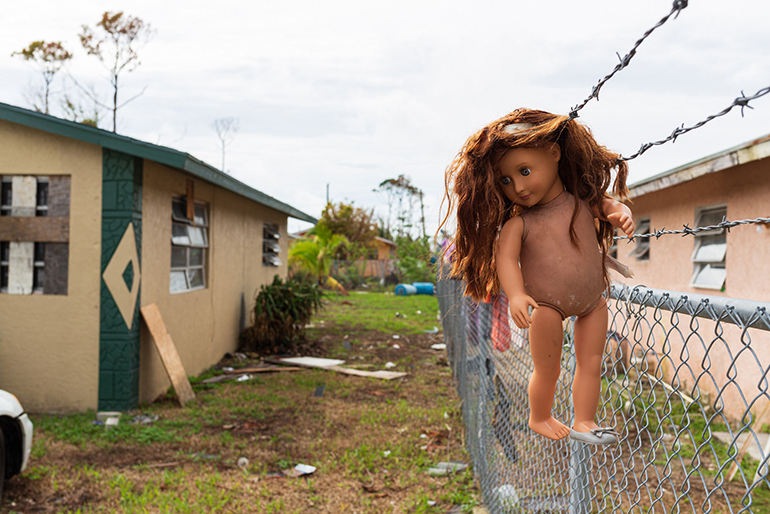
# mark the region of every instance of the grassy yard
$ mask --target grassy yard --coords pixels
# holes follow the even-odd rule
[[[36,433],[28,470],[6,483],[6,497],[0,512],[112,512],[407,513],[438,513],[470,511],[479,498],[470,470],[449,476],[431,476],[427,470],[441,461],[469,461],[461,443],[463,431],[458,401],[444,351],[431,350],[430,345],[442,341],[442,335],[429,333],[439,324],[437,299],[427,296],[400,297],[382,293],[352,294],[348,297],[329,297],[308,330],[308,337],[317,342],[318,356],[343,359],[349,367],[375,371],[393,362],[392,370],[408,372],[406,377],[390,381],[350,376],[317,369],[254,375],[249,380],[206,384],[202,380],[222,373],[221,366],[241,367],[259,362],[259,356],[231,357],[192,380],[197,399],[184,408],[178,407],[172,393],[123,416],[119,426],[110,429],[94,424],[94,412],[63,416],[33,415]],[[313,474],[291,478],[282,472],[302,463],[318,468]],[[139,414],[158,419],[146,424],[129,422]]]

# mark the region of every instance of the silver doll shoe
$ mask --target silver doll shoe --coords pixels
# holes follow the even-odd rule
[[[598,427],[600,428],[591,429],[588,433],[578,432],[573,429],[570,430],[570,440],[574,441],[578,441],[589,444],[598,445],[608,445],[617,443],[619,435],[610,428]]]

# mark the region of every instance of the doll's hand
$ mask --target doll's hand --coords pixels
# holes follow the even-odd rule
[[[517,327],[523,329],[528,328],[532,321],[528,311],[528,307],[538,308],[538,305],[533,298],[527,295],[518,295],[509,301],[511,315]]]
[[[607,220],[614,226],[621,229],[627,236],[632,237],[634,233],[635,228],[635,224],[632,216],[627,213],[623,212],[618,212],[607,215]]]

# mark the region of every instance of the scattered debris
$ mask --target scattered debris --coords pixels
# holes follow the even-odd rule
[[[430,334],[437,334],[439,333],[439,329],[438,327],[434,325],[434,328],[429,330],[424,330],[423,333]]]
[[[345,360],[330,359],[311,357],[293,357],[289,358],[283,358],[278,361],[279,364],[293,364],[297,366],[316,368],[327,368],[333,366],[337,366],[345,363]],[[276,362],[271,360],[266,359],[266,362]]]
[[[463,471],[468,468],[468,464],[460,462],[439,462],[435,467],[431,467],[428,471],[429,475],[434,476],[444,476],[452,473],[457,472]]]
[[[236,423],[226,424],[221,427],[225,430],[232,430],[237,433],[249,434],[258,431],[266,430],[268,427],[268,425],[261,423],[251,421],[247,421],[242,423]]]
[[[343,343],[343,345],[346,351],[351,351],[352,347],[350,342],[346,340],[344,340]]]
[[[418,315],[422,314],[422,311],[421,310],[417,310],[416,313]]]
[[[128,423],[135,424],[151,424],[159,420],[160,416],[156,414],[140,414],[133,417]]]
[[[399,339],[400,337],[400,335],[396,334],[391,337],[394,339]]]
[[[235,369],[231,369],[224,372],[227,374],[257,373],[274,372],[295,371],[303,369],[299,367],[291,367],[272,365],[261,364],[261,365],[250,366],[242,368]]]
[[[159,463],[147,464],[147,466],[146,467],[151,469],[158,468],[163,468],[177,466],[179,465],[179,462],[174,461],[174,462]]]
[[[217,460],[221,457],[218,455],[202,453],[193,453],[189,456],[195,460]]]
[[[102,411],[97,413],[95,418],[99,421],[106,422],[110,418],[119,418],[122,416],[122,412],[114,411]]]
[[[517,508],[519,505],[519,497],[517,492],[514,486],[510,484],[505,484],[498,487],[495,491],[499,499],[502,506],[509,508]]]
[[[400,349],[400,346],[397,344],[393,344],[391,347],[391,348],[396,349]]]
[[[244,457],[240,457],[237,462],[237,467],[243,470],[244,470],[249,466],[249,462],[248,458]]]
[[[316,467],[304,464],[297,464],[294,468],[282,471],[285,476],[290,477],[298,477],[314,473],[317,469]]]
[[[431,349],[436,350],[446,350],[446,344],[444,343],[439,343],[431,345]]]
[[[427,505],[430,506],[434,506],[438,503],[435,501],[431,500],[427,500]]]
[[[399,378],[407,375],[407,373],[399,372],[391,372],[380,370],[372,372],[350,368],[341,367],[340,364],[344,364],[345,361],[340,360],[316,358],[312,357],[297,357],[293,358],[284,358],[276,360],[266,359],[266,362],[281,364],[293,364],[305,367],[318,368],[345,374],[356,376],[378,378],[388,380]],[[395,363],[390,366],[386,365],[386,367],[395,367]]]
[[[325,390],[325,384],[320,384],[322,385],[317,386],[314,392],[313,396],[316,397],[322,397]]]
[[[390,369],[395,367],[398,366],[394,363],[392,362],[388,362],[383,366],[387,369]]]
[[[251,376],[248,374],[245,374],[238,376],[239,377],[235,380],[238,382],[242,382],[247,381],[251,379]]]
[[[391,453],[391,451],[389,450],[385,450],[387,451],[383,451],[383,453],[384,457],[388,457]]]

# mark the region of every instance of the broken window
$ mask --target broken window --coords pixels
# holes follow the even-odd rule
[[[726,268],[725,264],[726,254],[726,231],[722,227],[695,233],[695,245],[692,257],[694,265],[694,270],[690,285],[697,288],[722,289],[726,281]],[[696,215],[696,227],[704,227],[718,225],[726,216],[726,207],[717,207],[700,210]]]
[[[281,249],[279,244],[280,236],[278,225],[270,223],[265,223],[263,229],[263,265],[276,267],[281,266],[282,262],[279,256]]]
[[[208,210],[206,205],[195,202],[192,211],[192,219],[188,218],[187,198],[173,198],[172,203],[171,263],[169,292],[174,293],[206,288],[206,257],[208,245]]]
[[[43,294],[66,295],[68,286],[70,176],[36,176],[6,175],[0,177],[0,293],[17,294]]]
[[[649,237],[637,237],[635,249],[627,256],[630,258],[634,258],[638,261],[648,261],[650,258],[650,242]],[[650,218],[641,218],[638,222],[635,234],[646,234],[650,232]]]

